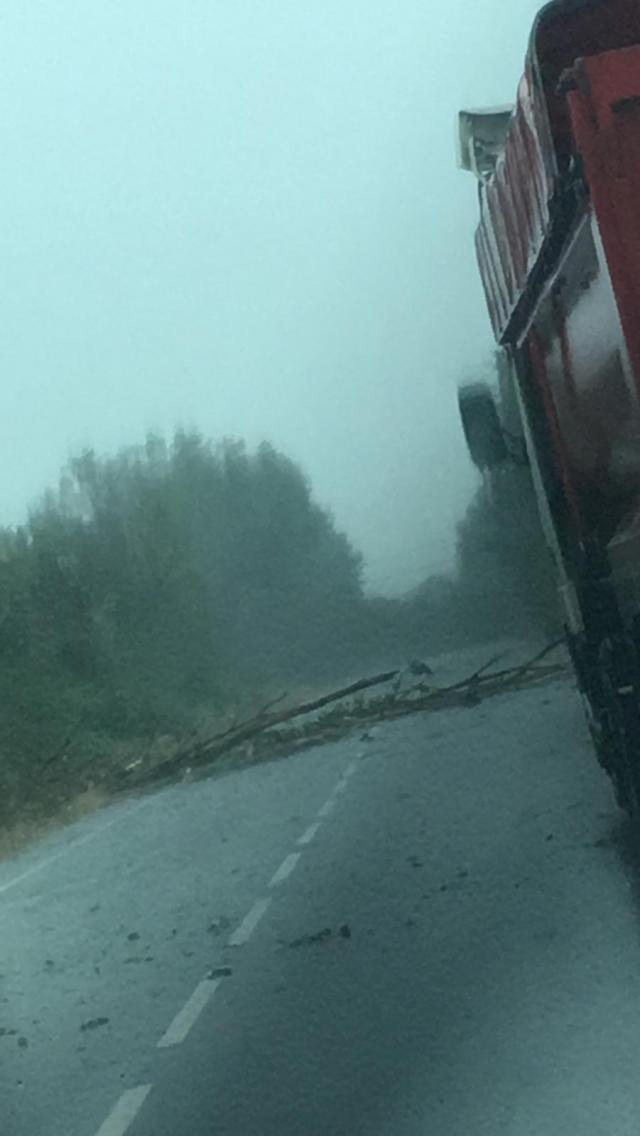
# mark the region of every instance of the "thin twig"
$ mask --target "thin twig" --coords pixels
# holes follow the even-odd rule
[[[523,674],[531,668],[555,649],[560,646],[566,644],[566,638],[562,637],[549,644],[539,652],[530,660],[517,669],[517,675]]]
[[[267,712],[286,699],[288,695],[288,691],[285,691],[264,705],[257,713],[254,717],[254,720],[257,720],[264,716]]]
[[[488,669],[502,658],[504,658],[505,651],[494,656],[469,676],[453,684],[443,687],[439,687],[433,692],[440,693],[447,693],[462,689],[470,685],[484,674]]]
[[[64,739],[49,756],[44,759],[40,766],[40,772],[47,769],[63,756],[65,751],[73,740],[81,726],[84,719],[84,715],[75,722],[67,733]]]

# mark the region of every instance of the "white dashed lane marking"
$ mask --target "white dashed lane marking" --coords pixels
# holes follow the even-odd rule
[[[217,979],[205,979],[198,984],[189,999],[175,1017],[156,1045],[160,1048],[169,1048],[183,1042],[213,996],[221,981]],[[141,1108],[152,1087],[148,1084],[139,1086],[123,1093],[112,1111],[99,1129],[97,1136],[124,1136]],[[229,946],[240,946],[248,941],[270,905],[271,898],[257,899],[229,939]],[[55,861],[67,851],[91,839],[101,831],[111,826],[112,821],[96,833],[92,833],[74,842],[62,851],[34,866],[13,880],[0,886],[0,894]],[[318,811],[317,817],[323,818],[329,815],[335,807],[338,796],[346,790],[349,778],[357,771],[357,763],[353,760],[346,768],[328,798]],[[302,852],[292,852],[286,856],[270,880],[269,887],[274,887],[283,882],[291,875],[302,856]],[[320,827],[320,819],[311,824],[297,841],[298,846],[308,846],[316,835]]]
[[[271,901],[268,897],[256,901],[238,927],[229,939],[229,946],[239,946],[248,941],[256,927],[268,908]]]
[[[302,836],[297,841],[298,845],[306,845],[310,844],[320,828],[320,822],[315,822],[310,825]]]
[[[205,979],[198,984],[190,998],[176,1016],[158,1043],[159,1048],[171,1047],[182,1043],[220,984],[221,979]]]
[[[270,887],[276,886],[288,878],[296,866],[303,853],[297,852],[293,852],[286,856],[282,863],[273,876],[269,884]]]
[[[141,1108],[152,1087],[148,1084],[135,1087],[126,1091],[120,1098],[112,1111],[97,1132],[97,1136],[124,1136]]]
[[[329,815],[334,809],[336,804],[336,800],[334,796],[330,796],[327,800],[321,807],[318,811],[318,816],[323,818]]]

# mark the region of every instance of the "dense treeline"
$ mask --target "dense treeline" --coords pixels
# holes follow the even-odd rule
[[[422,657],[468,645],[497,640],[551,640],[562,633],[554,566],[543,538],[530,471],[526,466],[515,467],[511,463],[480,483],[457,529],[455,570],[448,574],[427,576],[417,588],[401,599],[376,598],[365,604],[366,635],[361,640],[377,650],[377,660],[404,663],[412,654]]]
[[[306,479],[291,461],[266,444],[250,455],[241,443],[227,442],[215,447],[194,434],[178,434],[170,446],[158,437],[104,460],[89,452],[71,463],[56,492],[49,492],[22,529],[0,533],[0,731],[2,814],[40,798],[51,765],[56,769],[56,793],[65,780],[75,784],[75,766],[120,740],[179,733],[192,728],[200,712],[218,713],[250,689],[264,689],[272,680],[306,682],[323,675],[331,648],[343,641],[361,599],[361,560],[327,514],[313,500]]]
[[[213,445],[196,434],[178,433],[170,444],[155,436],[108,459],[88,452],[69,464],[57,490],[46,495],[22,528],[0,532],[0,824],[25,813],[52,810],[94,781],[111,764],[123,765],[156,740],[171,744],[205,725],[218,725],[228,711],[287,689],[292,692],[349,681],[371,668],[382,669],[481,640],[552,632],[556,618],[552,572],[543,547],[528,471],[510,471],[481,485],[458,529],[458,570],[450,576],[431,577],[402,600],[363,595],[360,556],[313,498],[308,482],[295,464],[266,443],[251,453],[238,441]]]
[[[491,387],[512,458],[484,474],[463,517],[457,526],[456,569],[450,576],[427,579],[414,593],[410,604],[416,622],[428,625],[437,639],[454,646],[461,642],[508,638],[554,638],[561,633],[562,620],[560,615],[555,567],[543,537],[531,472],[522,446],[514,438],[520,433],[519,411],[513,397],[512,379],[503,354],[497,351],[477,376]]]
[[[555,571],[550,554],[544,542],[529,468],[509,465],[481,484],[457,530],[459,619],[480,638],[502,633],[523,636],[534,634],[553,637],[561,630]]]
[[[428,576],[413,592],[399,599],[380,597],[367,600],[363,607],[362,651],[378,665],[404,665],[411,657],[426,658],[461,647],[500,640],[527,641],[551,640],[562,633],[553,567],[542,538],[533,492],[524,473],[510,480],[511,470],[497,494],[484,482],[478,489],[457,529],[457,568],[450,574]]]

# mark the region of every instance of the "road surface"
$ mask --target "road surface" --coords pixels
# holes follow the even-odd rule
[[[588,745],[578,700],[567,682],[492,700],[472,709],[408,718],[383,727],[368,741],[359,737],[215,780],[174,787],[96,814],[0,868],[0,1070],[4,1136],[413,1136],[626,1136],[637,1131],[640,1112],[640,951],[637,870],[631,838]]]

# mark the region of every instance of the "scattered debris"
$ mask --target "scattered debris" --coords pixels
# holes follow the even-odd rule
[[[465,890],[465,880],[467,880],[469,876],[469,871],[464,869],[457,872],[454,878],[441,884],[439,888],[439,892],[459,892]],[[429,898],[426,894],[423,898]]]
[[[80,1025],[80,1031],[82,1032],[91,1031],[101,1027],[109,1023],[110,1019],[103,1016],[88,1020]]]
[[[311,945],[321,942],[327,941],[333,934],[332,928],[324,928],[320,931],[302,936],[289,942],[289,947],[294,948]]]
[[[140,933],[136,932],[130,932],[127,936],[128,941],[138,941],[141,937]]]
[[[231,966],[223,965],[210,969],[207,975],[207,979],[213,979],[232,976],[233,970]]]
[[[330,928],[324,928],[320,931],[302,936],[289,942],[288,946],[292,948],[296,948],[304,946],[308,946],[327,941],[335,935],[334,931]],[[350,939],[352,935],[350,926],[346,923],[340,925],[337,931],[337,935],[344,939]]]
[[[207,932],[216,936],[219,936],[229,929],[231,922],[226,916],[221,916],[211,922],[207,928]]]
[[[29,1043],[27,1038],[23,1036],[19,1036],[17,1043],[18,1047],[22,1048],[24,1049],[28,1047]]]

